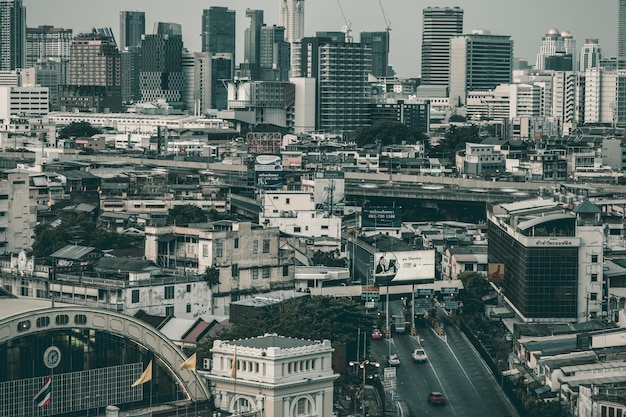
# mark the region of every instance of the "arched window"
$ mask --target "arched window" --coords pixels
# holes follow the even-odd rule
[[[313,412],[313,405],[309,398],[304,397],[299,399],[298,398],[294,412],[294,416],[300,417],[303,416],[310,416]]]
[[[236,399],[234,406],[234,411],[237,413],[252,411],[253,407],[253,405],[247,398],[243,397],[240,397]]]

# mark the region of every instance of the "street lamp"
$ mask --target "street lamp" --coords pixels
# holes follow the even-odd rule
[[[366,374],[366,370],[368,365],[378,368],[380,367],[380,363],[367,360],[360,362],[354,361],[350,361],[349,364],[351,366],[359,365],[359,367],[363,370],[362,385],[362,394],[363,398],[362,400],[363,416],[366,417],[365,404],[366,404],[365,399],[365,394]]]

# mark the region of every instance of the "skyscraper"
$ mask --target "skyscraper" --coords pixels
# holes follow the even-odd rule
[[[595,68],[599,67],[602,59],[602,51],[598,39],[586,39],[581,51],[580,58],[579,70],[583,72],[590,68]]]
[[[209,9],[203,10],[201,35],[202,37],[202,51],[210,53],[228,53],[235,57],[235,46],[236,42],[235,31],[236,14],[234,10],[230,10],[225,7],[218,7],[214,6]]]
[[[52,26],[39,26],[38,28],[26,28],[26,57],[25,68],[32,68],[38,60],[44,60],[48,58],[52,58],[63,61],[69,60],[70,54],[70,44],[73,34],[71,29],[56,28]]]
[[[389,37],[389,31],[385,31],[383,32],[361,32],[360,37],[361,43],[369,45],[372,50],[372,67],[371,71],[374,76],[379,77],[384,77],[388,76]]]
[[[257,79],[263,81],[287,81],[289,77],[290,61],[290,45],[285,39],[284,33],[285,28],[281,26],[269,26],[263,25],[260,30],[259,49],[258,74]]]
[[[22,0],[0,0],[0,70],[13,70],[19,68],[24,68],[25,62],[26,36],[26,9],[22,4]]]
[[[120,11],[120,35],[119,48],[122,50],[127,47],[133,47],[138,46],[141,42],[141,36],[145,34],[145,12],[139,11]]]
[[[492,35],[484,31],[476,31],[476,33],[456,36],[450,39],[450,69],[449,96],[451,105],[465,105],[468,91],[485,90],[492,90],[500,84],[507,84],[511,82],[512,76],[513,42],[508,35]]]
[[[621,69],[626,68],[626,0],[619,0],[618,19],[618,55],[617,53],[618,61],[618,68]]]
[[[183,47],[182,36],[165,34],[143,35],[141,45],[142,51],[140,79],[140,89],[143,102],[151,102],[163,99],[173,106],[182,107],[183,78],[182,65],[182,53]]]
[[[167,22],[155,22],[153,28],[153,33],[158,35],[181,36],[182,38],[182,25],[177,23]]]
[[[290,43],[301,41],[304,35],[304,0],[280,0],[280,6],[279,25],[285,27],[285,40]]]
[[[540,49],[536,62],[535,69],[542,70],[546,69],[551,70],[570,71],[577,68],[576,64],[577,58],[576,44],[571,33],[568,31],[559,32],[559,29],[551,28],[547,32],[542,38]],[[564,68],[562,61],[568,62]]]
[[[244,67],[249,68],[249,73],[252,79],[257,79],[259,72],[260,37],[261,27],[263,26],[264,14],[263,10],[258,10],[246,9],[246,17],[250,18],[250,24],[249,28],[246,28],[244,34]]]
[[[463,9],[456,7],[452,8],[430,7],[423,10],[422,58],[421,59],[421,84],[430,85],[448,85],[450,64],[449,45],[450,37],[463,34]]]

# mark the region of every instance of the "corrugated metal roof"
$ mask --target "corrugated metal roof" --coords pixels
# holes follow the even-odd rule
[[[58,250],[49,256],[56,258],[65,259],[79,260],[83,257],[97,249],[93,247],[88,247],[77,245],[66,245],[66,246]]]

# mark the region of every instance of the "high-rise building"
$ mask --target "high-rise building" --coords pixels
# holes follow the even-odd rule
[[[299,52],[301,65],[300,72],[296,77],[309,77],[317,79],[316,112],[316,129],[339,133],[347,133],[370,125],[370,86],[368,78],[371,68],[371,48],[367,45],[360,43],[333,42],[328,38],[303,38]]]
[[[46,59],[40,60],[34,64],[36,80],[36,84],[49,89],[49,98],[51,110],[57,110],[58,89],[60,85],[67,85],[67,75],[69,64],[69,60],[59,60],[55,58],[48,58]]]
[[[626,68],[626,0],[619,0],[618,15],[618,52],[617,56],[618,62],[618,68],[622,69]]]
[[[24,68],[25,64],[26,40],[26,9],[22,4],[22,0],[0,0],[0,70],[11,70],[19,68]]]
[[[50,58],[66,61],[70,59],[70,43],[73,36],[72,29],[57,28],[52,26],[39,26],[36,28],[26,28],[26,47],[25,68],[32,68],[38,60],[44,60]]]
[[[135,47],[140,45],[141,41],[141,36],[145,34],[145,12],[139,11],[120,11],[120,38],[119,49],[122,50],[127,47]]]
[[[257,79],[259,72],[260,38],[261,28],[263,24],[264,15],[263,10],[258,10],[246,9],[246,17],[250,18],[250,26],[244,30],[244,62],[242,68],[247,68],[251,79]]]
[[[101,111],[108,109],[115,112],[121,110],[121,58],[111,28],[93,29],[91,33],[77,35],[70,43],[70,63],[68,71],[68,85],[59,87],[59,106],[76,108],[80,110]]]
[[[211,56],[211,109],[223,110],[228,108],[228,93],[226,85],[226,82],[233,80],[234,56],[229,53],[213,53]]]
[[[192,52],[185,50],[182,56],[182,68],[184,80],[184,85],[182,99],[188,112],[196,116],[203,115],[206,110],[210,108],[211,84],[211,63],[210,54],[203,52]]]
[[[570,71],[577,68],[576,62],[578,53],[576,49],[576,43],[571,33],[568,31],[559,32],[559,29],[551,28],[547,32],[542,38],[540,49],[536,61],[535,69],[540,70],[549,69],[563,71]],[[569,64],[563,65],[564,62],[571,62],[571,66],[568,67]]]
[[[258,74],[257,79],[263,81],[284,81],[288,80],[290,67],[290,44],[285,41],[284,33],[285,28],[281,26],[269,26],[263,25],[261,28],[259,41]]]
[[[421,71],[421,84],[426,85],[448,85],[450,64],[449,41],[452,36],[461,35],[463,32],[463,9],[456,7],[452,8],[446,7],[430,7],[423,10],[423,21]]]
[[[301,41],[304,36],[304,12],[305,0],[280,0],[280,6],[279,25],[285,27],[285,40],[290,43]]]
[[[136,102],[141,100],[141,95],[139,79],[141,68],[141,46],[132,46],[124,48],[121,52],[121,67],[122,71],[121,84],[121,93],[123,103],[129,103]]]
[[[285,39],[290,45],[291,50],[290,55],[291,55],[290,60],[292,67],[296,60],[296,51],[304,35],[304,18],[305,0],[280,0],[280,6],[279,25],[285,27]]]
[[[389,41],[389,31],[384,31],[382,32],[361,32],[360,37],[360,43],[369,45],[372,50],[372,66],[371,73],[377,77],[388,77],[388,71]]]
[[[158,35],[181,36],[182,38],[182,25],[177,23],[167,22],[155,22],[153,28],[153,33]]]
[[[165,34],[143,35],[141,45],[141,61],[140,82],[141,100],[145,102],[152,102],[163,99],[173,106],[182,107],[183,76],[182,69],[182,57],[183,45],[182,36]]]
[[[581,51],[579,65],[579,71],[583,72],[590,68],[596,68],[600,66],[600,63],[603,57],[602,52],[598,39],[586,39]]]
[[[500,84],[507,84],[511,82],[512,74],[513,50],[513,42],[508,35],[492,35],[484,31],[476,31],[472,34],[455,36],[450,39],[450,69],[449,96],[451,105],[464,105],[469,91],[493,89]]]
[[[236,12],[225,7],[218,7],[214,6],[208,9],[203,10],[202,21],[202,51],[209,53],[230,53],[234,58],[235,54],[236,39],[235,35],[236,21]]]

